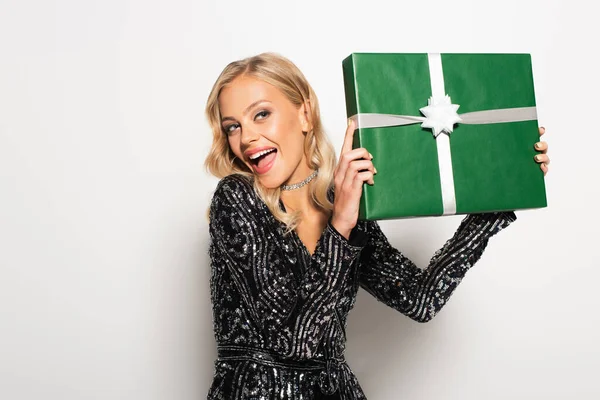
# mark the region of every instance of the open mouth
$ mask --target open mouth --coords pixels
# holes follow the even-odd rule
[[[251,155],[249,156],[250,162],[255,170],[260,174],[264,173],[268,171],[272,165],[277,155],[277,149],[271,148],[272,149],[267,149]]]

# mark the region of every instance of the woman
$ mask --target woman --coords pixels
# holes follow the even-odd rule
[[[375,184],[373,158],[365,148],[352,149],[353,124],[349,123],[338,163],[323,131],[317,97],[296,65],[281,56],[266,53],[229,64],[218,78],[208,99],[206,112],[214,137],[206,163],[210,172],[221,179],[214,194],[210,210],[211,299],[218,352],[213,383],[208,394],[208,399],[366,399],[359,383],[344,359],[346,317],[354,304],[359,285],[387,305],[419,322],[427,322],[442,308],[467,271],[481,256],[490,238],[516,219],[514,212],[504,212],[469,215],[464,218],[455,234],[432,258],[427,269],[422,270],[389,244],[376,222],[357,221],[362,184]],[[547,145],[541,142],[536,144],[541,169],[547,173]]]

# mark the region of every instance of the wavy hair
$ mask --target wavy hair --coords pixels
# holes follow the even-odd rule
[[[334,150],[322,127],[318,99],[312,88],[298,67],[288,59],[276,53],[264,53],[232,62],[226,66],[217,79],[209,95],[205,111],[213,136],[211,148],[205,160],[205,168],[219,179],[231,174],[240,174],[253,178],[254,174],[242,161],[236,158],[229,146],[227,137],[223,131],[218,100],[221,90],[239,76],[248,76],[261,80],[278,88],[295,106],[300,107],[304,104],[309,104],[311,130],[305,134],[304,150],[310,169],[320,169],[317,176],[308,186],[313,205],[331,215],[333,206],[328,197],[328,192],[332,188],[335,163],[335,155]],[[276,219],[284,223],[288,233],[297,226],[301,218],[299,212],[288,214],[279,207],[281,188],[270,189],[262,186],[257,179],[253,179],[254,189]]]

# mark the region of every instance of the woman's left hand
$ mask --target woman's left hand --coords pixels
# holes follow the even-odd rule
[[[548,170],[548,164],[551,162],[547,154],[548,148],[548,143],[541,141],[536,143],[534,147],[536,151],[540,152],[541,154],[536,155],[534,158],[535,161],[540,164],[540,167],[546,177]],[[540,126],[539,131],[541,137],[545,132],[545,128]]]

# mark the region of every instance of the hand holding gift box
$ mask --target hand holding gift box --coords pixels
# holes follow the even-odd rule
[[[418,54],[354,53],[343,61],[347,114],[355,122],[354,147],[365,147],[373,154],[378,173],[374,185],[364,185],[360,208],[360,219],[382,219],[421,216],[445,215],[541,208],[547,206],[544,181],[545,165],[542,173],[532,160],[537,150],[542,151],[540,162],[547,163],[547,146],[533,147],[539,136],[530,56],[526,54]]]

